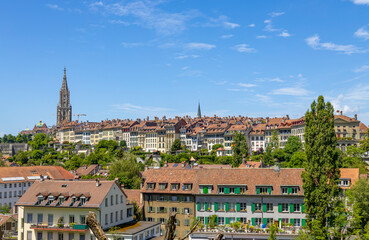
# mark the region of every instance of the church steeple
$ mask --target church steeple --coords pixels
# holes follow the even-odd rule
[[[61,88],[59,95],[59,103],[57,107],[57,125],[62,124],[60,123],[71,122],[72,120],[72,108],[70,104],[70,92],[68,88],[67,81],[66,73],[66,69],[64,66],[64,73],[63,80]]]
[[[200,101],[198,104],[198,108],[197,117],[200,118],[201,118],[201,112],[200,105]]]

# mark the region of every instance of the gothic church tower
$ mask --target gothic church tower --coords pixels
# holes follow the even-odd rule
[[[59,103],[57,107],[57,125],[62,124],[60,123],[71,122],[72,120],[72,108],[70,104],[70,92],[68,89],[67,81],[66,76],[66,68],[64,68],[64,73],[62,85],[60,92],[59,99]]]

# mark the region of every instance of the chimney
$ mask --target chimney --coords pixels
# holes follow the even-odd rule
[[[357,119],[357,114],[354,115],[355,119],[356,121]]]
[[[287,120],[291,119],[290,118],[288,114],[286,116]]]
[[[185,161],[183,161],[182,164],[182,168],[186,167],[185,166]]]
[[[102,184],[100,184],[100,181],[97,177],[96,182],[96,187],[98,187]]]
[[[168,162],[166,161],[165,160],[164,167],[168,167]]]
[[[344,112],[342,111],[340,111],[340,115],[343,115],[342,113]]]
[[[117,176],[114,180],[117,184],[119,187],[119,178]]]
[[[242,156],[242,163],[245,164],[246,164],[246,158],[244,153]]]
[[[44,182],[42,181],[44,180],[42,174],[40,174],[40,182]]]
[[[124,189],[125,185],[123,184],[121,184],[121,189]]]

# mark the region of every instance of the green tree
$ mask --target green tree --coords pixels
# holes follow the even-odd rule
[[[120,141],[120,147],[125,148],[127,147],[127,144],[125,140],[121,140],[123,141]]]
[[[179,139],[175,139],[175,140],[172,145],[171,147],[171,151],[174,152],[175,152],[182,149],[181,147],[181,143]]]
[[[208,224],[209,228],[214,229],[217,224],[217,215],[214,214],[214,215],[209,216],[209,222]]]
[[[298,237],[295,239],[300,240],[315,240],[314,236],[313,236],[307,232],[303,230],[298,232],[300,233],[299,234]]]
[[[238,132],[234,135],[233,139],[233,141],[234,139],[232,148],[233,152],[233,165],[234,167],[238,167],[242,162],[243,154],[246,158],[249,154],[249,148],[247,144],[245,135],[239,132]]]
[[[46,134],[42,133],[37,133],[34,137],[34,139],[28,142],[29,146],[30,144],[33,150],[40,150],[41,148],[44,149],[47,145],[48,141],[50,141],[50,140]]]
[[[362,231],[361,230],[365,228],[369,223],[369,179],[361,179],[355,183],[350,190],[347,191],[347,195],[349,200],[349,203],[352,204],[352,212],[351,214],[353,218],[351,223],[355,230],[354,233],[362,235]]]
[[[222,148],[225,147],[221,144],[215,144],[212,146],[212,150],[217,150],[218,148]]]
[[[277,130],[274,130],[272,134],[271,141],[271,143],[270,144],[273,150],[276,149],[280,148],[279,147],[279,138]]]
[[[338,155],[335,150],[337,143],[334,127],[334,111],[333,107],[329,102],[325,103],[323,95],[318,97],[318,102],[314,101],[311,105],[311,109],[306,112],[305,117],[305,143],[306,155],[309,160],[305,166],[305,170],[302,175],[307,217],[307,225],[312,235],[319,239],[328,239],[328,219],[333,222],[334,218],[333,211],[335,205],[336,198],[339,193],[338,183],[340,173],[339,168]]]
[[[9,205],[5,204],[4,205],[0,205],[0,213],[2,214],[6,214],[10,213],[10,210]]]
[[[269,229],[270,231],[268,238],[268,240],[277,240],[277,239],[276,235],[278,231],[278,227],[274,224],[272,224]]]
[[[307,162],[307,157],[305,152],[295,152],[292,156],[290,160],[290,161],[287,162],[287,167],[290,168],[303,168],[305,163]]]
[[[297,136],[290,136],[288,139],[286,144],[284,148],[285,153],[289,155],[291,158],[294,153],[299,151],[302,150],[303,145],[299,137]]]

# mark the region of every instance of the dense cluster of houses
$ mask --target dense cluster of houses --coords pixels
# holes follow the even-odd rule
[[[30,133],[43,132],[53,134],[57,143],[77,143],[91,145],[96,145],[101,140],[112,140],[120,142],[125,141],[128,148],[141,147],[144,151],[151,152],[157,151],[162,152],[169,152],[173,143],[176,139],[180,140],[181,144],[191,151],[197,151],[201,149],[212,150],[212,146],[216,144],[223,144],[222,155],[232,155],[232,146],[233,138],[236,133],[241,133],[245,135],[251,152],[265,149],[271,141],[274,130],[278,135],[280,147],[283,148],[287,142],[289,136],[297,136],[304,142],[305,121],[303,117],[296,119],[291,119],[287,116],[278,118],[252,118],[240,116],[236,117],[201,117],[195,118],[187,117],[176,117],[172,119],[164,117],[160,119],[156,117],[152,120],[148,118],[143,120],[139,119],[135,120],[120,120],[120,119],[97,122],[81,122],[75,121],[59,125],[50,129],[43,124],[39,124],[32,130],[23,131],[20,133]],[[349,146],[354,145],[358,145],[367,130],[367,126],[358,120],[356,115],[352,117],[345,116],[340,112],[334,116],[335,120],[335,129],[338,140],[338,147],[344,151]]]

